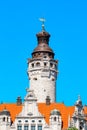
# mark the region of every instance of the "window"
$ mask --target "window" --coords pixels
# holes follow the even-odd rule
[[[32,63],[32,69],[34,67],[34,63]]]
[[[18,120],[19,123],[21,123],[21,120]]]
[[[44,56],[44,58],[47,58],[47,56]]]
[[[40,119],[39,122],[42,122]]]
[[[37,61],[36,66],[39,67],[40,65],[39,61],[38,63]]]
[[[29,120],[25,120],[26,124],[28,121]]]
[[[38,125],[38,130],[42,130],[42,125]]]
[[[31,125],[31,130],[35,130],[35,125]]]
[[[53,67],[53,63],[50,63],[50,67]]]
[[[17,128],[17,130],[22,130],[22,126],[20,125],[18,125]]]
[[[37,80],[37,78],[33,78],[33,80]]]
[[[54,117],[54,121],[56,121],[56,117]]]
[[[35,121],[36,120],[32,120],[33,124]]]
[[[27,125],[25,125],[24,128],[24,130],[28,130],[29,126]]]
[[[5,122],[5,117],[3,117],[3,122]]]
[[[45,63],[44,61],[44,67],[48,66],[47,65],[46,61]]]

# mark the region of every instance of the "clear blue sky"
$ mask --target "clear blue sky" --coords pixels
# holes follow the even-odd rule
[[[78,95],[81,95],[81,99],[83,100],[83,104],[87,104],[87,0],[0,0],[0,102],[15,102],[18,95],[19,96],[20,95],[23,99],[26,93],[25,88],[29,87],[29,83],[27,75],[27,58],[31,58],[31,53],[36,46],[37,45],[36,36],[35,36],[37,32],[41,31],[41,24],[38,20],[38,18],[43,17],[45,17],[46,21],[45,25],[46,29],[51,35],[50,41],[50,45],[53,49],[56,55],[55,54],[55,59],[59,59],[59,73],[57,83],[57,102],[63,102],[67,105],[72,105],[74,104],[76,100]]]

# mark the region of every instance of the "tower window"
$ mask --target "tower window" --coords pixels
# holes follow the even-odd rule
[[[34,80],[37,80],[37,78],[34,78]]]
[[[44,56],[44,58],[47,58],[47,56]]]
[[[50,67],[53,67],[53,63],[50,63]]]
[[[54,77],[53,79],[52,77],[52,81],[55,81]]]
[[[48,66],[47,65],[46,61],[45,63],[44,61],[44,67]]]
[[[37,54],[40,55],[40,52]]]
[[[34,63],[32,63],[32,67],[34,67]]]
[[[38,61],[36,64],[36,67],[39,67],[40,65],[40,63]]]

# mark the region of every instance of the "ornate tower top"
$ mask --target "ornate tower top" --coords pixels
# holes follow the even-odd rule
[[[33,58],[38,58],[39,56],[39,59],[41,55],[39,54],[43,53],[42,58],[43,56],[44,55],[46,54],[49,55],[49,58],[54,58],[54,54],[53,50],[49,47],[49,42],[50,34],[49,33],[45,31],[45,26],[44,25],[45,19],[41,18],[40,20],[42,23],[42,31],[36,34],[38,43],[38,45],[34,50],[32,54]]]

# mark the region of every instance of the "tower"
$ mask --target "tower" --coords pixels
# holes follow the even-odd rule
[[[44,23],[42,23],[42,24],[42,31],[37,34],[36,33],[38,45],[37,46],[32,53],[32,59],[28,59],[28,75],[30,82],[30,89],[34,90],[35,96],[37,97],[37,101],[40,102],[45,102],[47,97],[49,96],[50,100],[50,102],[55,102],[56,96],[55,98],[56,94],[56,87],[57,71],[58,73],[57,67],[58,61],[54,59],[54,54],[53,50],[49,47],[49,41],[50,35],[49,33],[45,31],[44,24]],[[45,22],[44,21],[44,19],[42,19],[42,22]]]
[[[9,111],[5,108],[4,110],[0,111],[0,130],[9,130],[10,128],[11,123],[11,119],[10,116],[11,116]]]
[[[55,109],[51,111],[50,116],[50,125],[52,129],[57,130],[61,130],[62,126],[62,122],[61,115],[60,111],[56,109]]]

